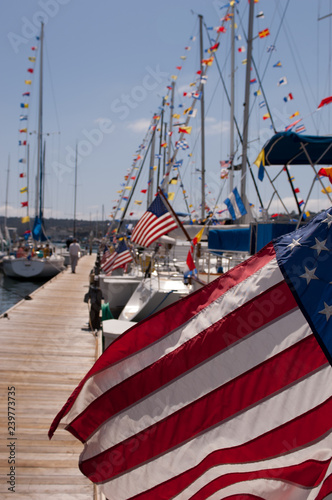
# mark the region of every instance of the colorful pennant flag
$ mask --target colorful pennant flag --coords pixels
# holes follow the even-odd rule
[[[299,123],[302,119],[299,119],[297,120],[291,124],[289,126],[285,127],[285,131],[287,131],[294,127],[295,125]]]
[[[233,220],[235,220],[246,214],[247,212],[244,205],[242,200],[238,192],[237,188],[234,188],[230,195],[229,196],[224,202]]]
[[[292,93],[290,93],[282,99],[286,102],[292,100],[293,100],[293,96]]]
[[[258,179],[263,182],[265,170],[265,152],[264,147],[259,154],[257,158],[254,163],[259,168],[258,175]]]
[[[332,167],[323,167],[325,168],[321,168],[318,172],[318,175],[321,176],[325,176],[329,178],[331,184],[332,182]]]
[[[205,227],[203,227],[196,235],[193,239],[187,256],[186,263],[190,271],[192,271],[197,268],[196,267],[194,260],[194,250],[198,242],[199,243],[200,242],[204,232]]]
[[[332,101],[332,96],[329,97],[325,98],[324,98],[320,103],[317,109],[319,109],[324,106],[331,103]]]
[[[189,147],[188,143],[184,140],[180,140],[182,141],[177,141],[175,144],[175,148],[178,149],[180,149],[185,150],[189,148]]]
[[[263,30],[258,33],[259,37],[259,38],[263,38],[269,36],[270,34],[270,32],[268,28],[267,28]]]
[[[277,85],[279,86],[286,85],[287,83],[287,79],[288,78],[284,77],[279,80]]]
[[[183,126],[179,127],[178,132],[179,130],[179,133],[191,134],[192,128],[191,126]]]

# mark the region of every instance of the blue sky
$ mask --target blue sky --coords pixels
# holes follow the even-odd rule
[[[226,10],[221,8],[226,1],[170,0],[166,3],[149,0],[118,2],[102,0],[17,0],[6,3],[0,23],[1,98],[0,143],[0,215],[4,214],[8,157],[10,164],[8,215],[26,215],[20,204],[25,198],[19,191],[25,180],[20,179],[22,148],[18,147],[22,95],[27,89],[24,80],[30,77],[27,71],[39,19],[43,17],[45,24],[44,131],[46,139],[45,217],[72,217],[74,208],[74,152],[77,143],[79,155],[77,199],[77,217],[87,219],[101,219],[103,207],[105,218],[111,213],[123,179],[132,164],[134,154],[145,135],[152,116],[156,113],[173,74],[178,74],[176,104],[188,104],[181,94],[195,78],[200,65],[198,40],[189,40],[193,36],[199,37],[197,13],[202,14],[207,27],[217,27]],[[255,6],[255,14],[264,11],[264,18],[255,19],[254,33],[269,27],[271,35],[254,43],[254,55],[278,131],[291,123],[289,116],[298,111],[308,134],[330,134],[330,108],[315,112],[321,99],[331,95],[329,37],[331,18],[318,22],[317,17],[329,14],[329,0],[261,0]],[[228,196],[228,184],[220,180],[220,160],[227,160],[229,153],[229,111],[215,63],[209,70],[205,91],[206,127],[206,189],[208,202],[212,205],[222,189],[221,200]],[[193,130],[189,140],[192,156],[182,155],[184,162],[183,173],[185,188],[193,205],[199,205],[200,173],[199,132],[199,116],[192,122]],[[260,108],[253,96],[254,84],[251,93],[252,112],[250,123],[249,159],[253,162],[265,141],[273,134],[269,120],[261,119],[266,110]],[[236,51],[236,115],[242,132],[245,66],[242,62],[246,55]],[[227,33],[220,38],[221,43],[217,56],[227,87],[230,73],[229,59],[230,39]],[[29,102],[29,131],[36,131],[37,77],[37,71],[32,75],[31,96]],[[312,177],[308,168],[294,167],[293,174],[305,199]],[[236,42],[237,49],[244,44],[242,26],[247,29],[248,1],[241,0],[238,6],[241,16],[237,21],[242,40]],[[34,197],[33,179],[36,161],[36,134],[30,134],[30,197]],[[317,210],[330,205],[316,184],[309,209]],[[280,178],[277,185],[290,210],[294,207],[285,178]],[[265,182],[258,187],[266,204],[271,196],[271,187]],[[248,200],[258,207],[259,203],[253,188],[248,181]],[[267,47],[275,42],[277,50],[269,58]],[[291,91],[295,99],[285,104],[282,98]],[[280,204],[273,201],[270,212],[283,210]],[[146,187],[147,174],[141,177],[139,189]],[[279,79],[286,76],[288,83],[281,87],[277,85]],[[277,59],[282,61],[282,68],[272,68]],[[179,208],[183,208],[180,193],[177,197]],[[32,215],[35,200],[29,199]],[[175,69],[180,63],[183,67],[180,72]],[[286,7],[284,22],[279,26]],[[187,54],[185,63],[179,58]],[[205,49],[209,45],[205,34]],[[192,46],[190,51],[183,50],[187,46]]]

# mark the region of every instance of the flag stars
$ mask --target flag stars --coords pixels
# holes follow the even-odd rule
[[[321,222],[326,222],[329,228],[332,223],[332,215],[331,215],[328,213],[326,214],[327,216],[328,217]]]
[[[325,301],[324,304],[324,309],[318,312],[321,314],[325,314],[326,318],[326,321],[328,321],[332,314],[332,305],[329,306]]]
[[[320,255],[320,252],[324,250],[328,251],[329,250],[325,245],[327,239],[320,241],[315,237],[316,244],[309,248],[311,248],[317,250],[317,254]]]
[[[302,237],[298,238],[296,241],[296,239],[292,239],[292,243],[291,243],[286,247],[291,249],[289,250],[291,250],[296,246],[301,246],[301,243],[300,245],[299,241],[301,238]]]
[[[307,282],[307,284],[309,284],[311,280],[316,279],[316,280],[320,279],[315,276],[315,272],[317,268],[310,270],[306,267],[305,266],[305,271],[307,271],[303,274],[299,276],[302,278],[305,278]]]

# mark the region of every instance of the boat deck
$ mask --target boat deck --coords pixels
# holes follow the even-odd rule
[[[83,448],[81,443],[63,429],[58,429],[50,442],[47,435],[50,424],[73,390],[93,364],[99,353],[100,342],[88,329],[88,306],[83,300],[84,294],[88,291],[90,270],[94,267],[96,255],[81,258],[74,275],[69,268],[31,294],[32,300],[23,300],[7,311],[8,318],[0,316],[0,367],[1,411],[0,432],[1,436],[0,469],[1,478],[0,499],[24,499],[43,500],[47,499],[66,500],[88,500],[100,498],[97,489],[78,469],[79,455]],[[11,425],[9,430],[7,397],[9,395],[15,403],[15,424],[14,435],[10,435]],[[11,457],[15,459],[15,492],[8,490],[11,470],[8,461]]]

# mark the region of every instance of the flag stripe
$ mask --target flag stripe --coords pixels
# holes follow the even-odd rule
[[[109,496],[112,492],[117,491],[117,500],[130,498],[139,492],[145,492],[142,497],[147,500],[163,497],[158,495],[149,497],[145,491],[165,482],[167,494],[177,488],[176,479],[180,475],[186,479],[186,474],[192,474],[190,469],[204,461],[206,455],[220,448],[228,450],[230,446],[243,444],[264,433],[272,431],[274,427],[281,425],[311,408],[330,396],[330,388],[332,381],[331,366],[326,366],[320,371],[292,386],[286,391],[282,391],[265,402],[263,406],[255,405],[244,412],[237,415],[234,419],[226,420],[221,426],[217,426],[202,434],[166,454],[162,455],[152,462],[148,462],[110,481],[108,487]],[[301,448],[301,443],[292,433],[287,441],[288,434],[281,443],[284,447],[281,454],[290,453],[283,458],[286,465],[308,458],[308,451]],[[141,443],[150,437],[148,433],[142,434],[140,439],[132,441],[132,453],[140,453]],[[213,466],[209,471],[208,477],[197,473],[198,489],[209,481],[211,473],[217,470]],[[96,470],[93,480],[97,482],[106,481],[105,471],[102,467]],[[318,442],[314,445],[318,450],[327,448],[332,439],[330,432],[326,444]],[[108,454],[108,463],[123,461],[123,456]],[[239,449],[238,462],[242,463],[245,457],[250,458],[251,454],[249,449],[248,455],[243,455],[243,450]],[[244,470],[255,470],[258,464],[255,460],[252,464],[242,466]],[[305,430],[315,438],[314,425]],[[282,410],[292,401],[286,416]],[[317,419],[316,432],[320,434],[319,424],[321,420]],[[278,455],[271,465],[281,463]],[[256,450],[265,456],[266,452],[260,449],[259,443]],[[299,446],[299,450],[292,453],[293,449]],[[268,451],[270,443],[267,439],[266,443]],[[327,408],[323,419],[331,408]],[[317,392],[317,387],[321,387],[322,391]],[[175,485],[171,482],[174,477]],[[330,428],[330,418],[328,422]]]
[[[276,468],[239,473],[232,473],[218,478],[208,484],[190,498],[193,500],[204,500],[210,497],[214,493],[230,485],[242,482],[247,480],[266,479],[272,479],[289,483],[308,488],[312,488],[320,484],[322,476],[325,475],[330,464],[330,459],[321,462],[314,460],[309,460],[303,463],[288,467]]]
[[[191,484],[191,494],[199,490],[201,484],[206,484],[222,473],[227,465],[248,462],[257,462],[281,455],[295,448],[299,450],[309,443],[314,441],[320,437],[322,433],[330,433],[330,425],[327,418],[332,409],[332,398],[329,398],[326,402],[298,417],[252,440],[234,447],[215,450],[204,458],[199,464],[184,473],[173,478],[144,493],[144,500],[154,500],[154,498],[162,498],[167,492],[172,498]],[[206,472],[210,474],[208,478]]]
[[[249,259],[233,269],[223,277],[223,286],[219,287],[219,279],[215,280],[201,290],[193,293],[181,301],[184,305],[183,312],[179,313],[179,302],[166,308],[157,315],[141,322],[135,327],[128,331],[112,345],[113,349],[107,351],[104,355],[104,364],[97,360],[93,368],[82,382],[77,391],[81,390],[81,394],[76,395],[75,408],[64,407],[63,423],[68,423],[79,415],[84,408],[103,392],[123,380],[121,367],[134,352],[137,360],[137,365],[142,369],[158,359],[162,356],[164,345],[168,342],[167,335],[173,332],[173,335],[178,336],[177,330],[191,320],[181,334],[188,341],[188,334],[192,337],[207,327],[207,313],[210,324],[221,319],[223,315],[228,314],[240,305],[254,298],[256,293],[263,292],[265,288],[273,286],[284,279],[277,266],[272,245],[260,253],[260,259]],[[238,280],[245,281],[248,285],[240,299],[237,295]],[[267,272],[274,269],[273,278],[263,279]],[[145,326],[146,320],[150,323],[149,335],[146,334]],[[127,345],[127,356],[123,356],[123,342]],[[220,305],[215,308],[210,307],[217,302],[227,309],[221,310]],[[126,378],[132,375],[138,370],[131,372],[126,369]],[[233,300],[222,301],[226,293],[228,298]],[[72,402],[68,399],[68,406]],[[154,350],[150,351],[153,345]]]
[[[177,228],[178,226],[170,216],[167,220],[166,219],[160,228],[160,226],[152,232],[149,232],[146,236],[143,243],[143,246],[149,246],[157,239],[161,236]]]
[[[113,466],[112,470],[107,477],[110,478],[157,456],[195,436],[198,430],[202,432],[278,391],[304,377],[327,363],[326,358],[313,335],[286,349],[286,351],[262,363],[248,372],[227,383],[198,400],[166,418],[161,422],[152,426],[146,431],[155,442],[153,449],[147,441],[141,443],[139,456],[132,453],[132,441],[140,436],[134,436],[80,464],[81,471],[89,477],[94,474],[95,468],[101,464],[109,453],[118,455],[124,458],[121,464]],[[295,363],[299,357],[299,353],[304,353],[307,363]],[[269,381],[269,374],[278,371],[278,378]],[[220,409],[219,401],[228,401],[228,406]]]
[[[287,285],[283,282],[265,293],[256,301],[247,303],[242,306],[240,317],[251,318],[252,323],[247,326],[239,322],[232,312],[199,333],[152,364],[148,365],[143,369],[104,393],[89,406],[68,428],[86,440],[103,422],[122,410],[138,401],[159,388],[163,386],[219,353],[218,357],[212,360],[212,366],[208,371],[213,373],[213,369],[218,362],[228,364],[231,357],[229,350],[231,345],[248,336],[254,331],[265,326],[276,319],[278,315],[287,313],[295,307],[296,303]],[[243,344],[237,350],[244,350],[242,367],[250,364],[250,368],[262,360],[255,355],[248,359],[248,350],[253,348]],[[211,388],[211,383],[204,376],[208,368],[203,367],[202,374],[197,373],[193,374],[197,380],[204,380],[203,387]],[[279,337],[290,334],[287,322],[294,324],[288,316],[284,330],[275,332]],[[272,306],[277,296],[284,298],[279,310]],[[200,384],[190,388],[189,392],[185,389],[181,397],[185,394],[187,401],[191,392],[195,393]],[[302,315],[297,309],[295,322],[305,321]],[[220,353],[227,348],[226,358],[219,361]],[[266,341],[264,352],[271,350],[273,345]],[[91,410],[95,416],[93,422],[87,417]],[[184,378],[179,381],[186,386],[191,384]],[[258,335],[257,348],[263,339],[262,335]],[[174,393],[175,388],[171,388],[173,400],[177,398]],[[187,354],[189,348],[192,354],[188,360]],[[149,381],[143,385],[144,378]],[[241,353],[237,352],[236,357],[240,357]],[[98,435],[93,437],[98,440]],[[191,372],[188,377],[192,378]]]
[[[134,241],[140,237],[146,226],[146,224],[150,223],[156,219],[156,216],[150,212],[146,212],[139,221],[135,227],[132,233],[131,237],[131,241]]]
[[[324,482],[318,495],[317,495],[315,500],[322,500],[327,497],[327,496],[332,490],[332,474],[330,474],[324,481]]]
[[[141,228],[139,236],[131,240],[137,242],[139,239],[141,246],[148,246],[148,242],[151,238],[151,243],[161,235],[169,231],[178,227],[169,213],[167,213],[158,218],[153,215],[154,221],[151,217],[149,219],[143,228]],[[157,232],[159,234],[156,236]]]

